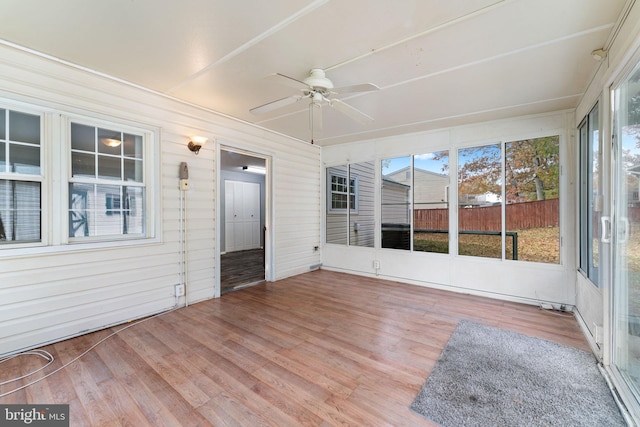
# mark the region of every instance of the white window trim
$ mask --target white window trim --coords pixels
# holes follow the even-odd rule
[[[19,242],[0,245],[0,253],[12,251],[16,249],[42,247],[49,244],[49,230],[48,223],[45,219],[48,215],[48,180],[46,179],[48,172],[48,165],[46,161],[46,153],[49,151],[44,141],[45,139],[47,124],[45,109],[38,109],[37,107],[30,105],[3,99],[0,108],[5,110],[34,115],[40,117],[40,172],[38,175],[32,174],[10,173],[0,170],[0,179],[5,180],[12,180],[24,182],[40,182],[40,202],[41,206],[40,213],[41,217],[40,226],[40,240],[29,242]],[[8,142],[9,138],[8,133],[5,137]]]
[[[99,247],[109,242],[121,243],[126,242],[135,242],[146,243],[150,239],[156,238],[159,234],[157,227],[160,208],[160,176],[157,161],[159,157],[157,153],[156,135],[159,135],[159,129],[147,128],[127,122],[114,119],[103,119],[69,114],[63,117],[62,131],[65,150],[65,159],[67,166],[64,170],[65,178],[62,191],[64,192],[63,221],[60,227],[63,231],[62,242],[66,244],[77,245],[92,244],[91,247]],[[143,136],[143,155],[144,169],[143,184],[133,182],[131,186],[140,186],[145,188],[145,234],[69,237],[68,205],[69,189],[69,183],[77,181],[72,178],[71,161],[72,154],[71,147],[71,123],[109,129],[115,129],[124,132]],[[96,179],[90,181],[96,184],[114,185],[113,181]],[[85,180],[81,182],[89,182]]]
[[[334,193],[332,189],[332,177],[334,176],[346,179],[350,174],[341,173],[332,171],[327,168],[328,171],[327,176],[327,213],[332,214],[346,214],[348,209],[338,208],[332,208],[332,194]],[[358,176],[347,178],[348,183],[347,200],[348,205],[350,206],[350,195],[349,191],[351,186],[351,181],[354,181],[354,207],[349,210],[351,214],[358,214],[359,208],[359,187]],[[346,194],[341,192],[339,194]]]
[[[8,174],[0,170],[0,179],[23,179],[41,183],[41,238],[40,242],[18,243],[7,245],[0,245],[0,258],[7,258],[83,250],[105,249],[132,246],[146,246],[161,243],[161,187],[160,152],[161,128],[98,114],[92,116],[79,114],[9,99],[1,99],[0,108],[37,115],[41,118],[40,135],[40,156],[41,164],[40,175]],[[145,195],[145,235],[99,236],[77,239],[69,239],[68,212],[68,193],[71,171],[70,124],[71,122],[106,128],[114,128],[143,136],[144,181]]]

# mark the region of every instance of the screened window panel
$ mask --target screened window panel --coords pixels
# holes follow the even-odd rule
[[[428,153],[414,156],[413,216],[414,220],[413,247],[415,251],[443,253],[449,253],[449,187],[450,183],[449,170],[449,151],[439,151],[441,152]]]
[[[501,148],[499,144],[493,144],[462,149],[458,150],[458,254],[463,255],[493,258],[502,258],[502,185]]]
[[[406,157],[385,159],[382,162],[381,217],[381,225],[382,247],[395,249],[410,250],[411,244],[410,240],[411,216],[411,192],[412,186],[411,163],[411,156]]]
[[[375,189],[375,162],[363,162],[349,165],[349,172],[350,186],[349,197],[352,210],[349,216],[350,230],[349,245],[365,247],[374,247],[375,223],[375,203],[374,199]]]
[[[348,224],[347,220],[348,188],[347,183],[348,165],[340,165],[342,166],[331,167],[326,169],[327,179],[327,190],[328,194],[327,203],[326,226],[326,242],[333,244],[347,245],[348,241]]]
[[[506,259],[516,259],[522,261],[540,262],[558,264],[560,260],[559,199],[559,136],[548,136],[505,143],[505,194],[506,198],[505,215],[506,228],[505,253]]]

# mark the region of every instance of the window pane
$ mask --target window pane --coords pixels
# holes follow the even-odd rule
[[[143,182],[143,161],[139,160],[124,159],[124,180],[127,181]]]
[[[374,195],[375,191],[375,162],[364,162],[349,165],[351,211],[349,216],[350,220],[350,237],[349,244],[355,246],[370,247],[374,247],[375,223],[374,219],[375,213]]]
[[[6,110],[4,109],[0,109],[0,139],[6,139]]]
[[[124,133],[124,146],[123,148],[124,152],[124,156],[133,158],[142,159],[143,155],[142,148],[143,148],[142,141],[142,137],[139,135],[133,135]]]
[[[614,91],[614,122],[613,195],[614,204],[613,209],[612,240],[613,260],[611,268],[613,275],[613,282],[611,292],[613,296],[613,342],[611,346],[614,352],[613,363],[637,400],[640,401],[640,221],[640,199],[638,194],[640,187],[640,63],[631,73]]]
[[[100,156],[98,158],[98,177],[101,179],[108,179],[121,180],[121,159],[117,157]]]
[[[25,182],[9,180],[0,180],[0,244],[9,243],[14,243],[37,242],[41,240],[41,196],[40,183],[34,182]]]
[[[87,184],[72,183],[69,187],[69,237],[77,237],[94,235],[95,231],[91,228],[95,223],[94,217],[90,208],[89,200],[94,200],[94,194],[93,185]]]
[[[0,173],[5,172],[6,170],[6,150],[7,144],[3,142],[0,142]]]
[[[381,221],[382,248],[410,249],[410,204],[412,175],[411,174],[411,156],[386,159],[382,160]]]
[[[123,213],[123,234],[145,234],[145,228],[144,214],[145,210],[145,189],[141,187],[124,187],[123,191],[124,197],[124,203],[122,207]]]
[[[326,168],[327,178],[327,193],[328,191],[326,222],[326,243],[347,245],[347,202],[348,198],[346,181],[347,179],[347,165],[343,165],[335,167]]]
[[[9,151],[10,171],[13,172],[27,174],[40,174],[40,151],[39,147],[26,145],[14,144],[10,144]]]
[[[589,151],[588,196],[589,216],[587,225],[589,243],[588,254],[589,258],[588,275],[589,279],[598,286],[599,280],[598,270],[599,266],[600,242],[600,228],[602,213],[602,204],[597,202],[598,198],[602,195],[599,183],[601,178],[600,169],[601,160],[600,156],[599,119],[599,110],[598,105],[590,112],[588,122],[588,137]]]
[[[98,129],[98,152],[106,154],[119,155],[121,154],[122,145],[122,141],[121,132],[110,130],[102,129]]]
[[[93,178],[96,176],[95,165],[95,155],[91,154],[72,152],[72,177],[89,177]]]
[[[448,151],[442,151],[414,156],[414,182],[413,199],[414,231],[413,242],[415,251],[449,253],[449,156]]]
[[[84,151],[95,152],[95,128],[93,127],[72,123],[71,126],[71,146],[73,150],[80,150]]]
[[[507,204],[505,208],[506,230],[506,258],[537,262],[560,263],[559,248],[559,136],[546,137],[505,143],[505,191]]]
[[[502,258],[502,240],[501,236],[502,224],[501,204],[502,200],[501,175],[501,150],[500,145],[494,144],[458,150],[458,157],[458,218],[459,224],[458,253],[462,255],[496,258]]]
[[[10,127],[10,141],[22,142],[40,145],[40,117],[35,115],[28,114],[10,111],[10,117],[9,121]]]
[[[126,182],[144,183],[143,135],[125,134],[118,130],[72,124],[72,169],[74,182],[70,184],[69,217],[70,237],[111,236],[134,234],[143,236],[146,231],[145,224],[145,188],[141,186],[127,187]],[[91,182],[96,179],[112,181],[108,185]]]

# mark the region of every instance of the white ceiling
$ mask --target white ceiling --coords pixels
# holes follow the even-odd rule
[[[311,68],[323,68],[336,87],[369,82],[380,86],[379,91],[340,97],[344,101],[373,117],[374,122],[362,125],[328,106],[323,108],[323,133],[314,135],[315,144],[326,145],[488,120],[576,107],[598,65],[589,53],[606,46],[626,0],[268,0],[120,0],[98,1],[76,0],[1,0],[0,5],[0,39],[77,64],[308,142],[311,138],[306,100],[256,117],[248,110],[268,102],[299,93],[296,89],[264,78],[277,72],[302,80]]]

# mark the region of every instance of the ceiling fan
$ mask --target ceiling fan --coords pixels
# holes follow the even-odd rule
[[[305,99],[309,99],[309,121],[312,134],[311,143],[313,143],[313,130],[322,130],[322,105],[329,105],[352,119],[361,123],[365,123],[373,121],[372,117],[339,99],[333,96],[348,93],[367,92],[379,90],[378,86],[368,83],[335,88],[331,80],[327,78],[323,69],[315,68],[310,70],[309,74],[303,81],[279,73],[271,74],[267,78],[289,86],[298,89],[301,93],[273,101],[251,109],[251,113],[259,115],[278,109]]]

